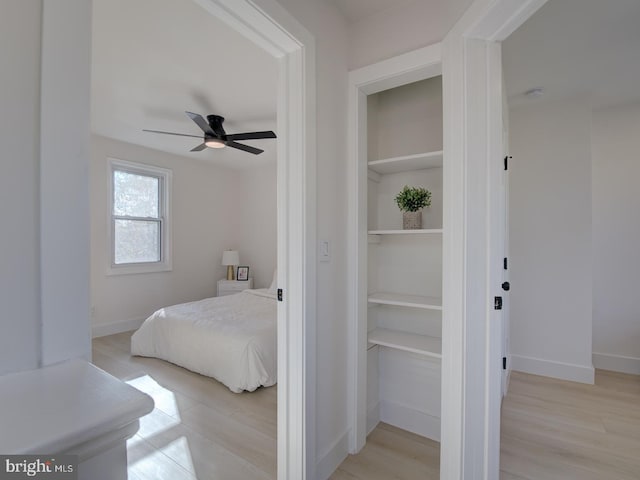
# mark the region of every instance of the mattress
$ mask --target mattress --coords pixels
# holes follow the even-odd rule
[[[223,297],[216,297],[162,308],[151,315],[131,337],[131,355],[160,358],[201,374],[212,377],[224,384],[233,392],[252,391],[261,386],[275,385],[277,379],[276,372],[277,347],[276,328],[277,308],[275,295],[268,289],[257,289]]]

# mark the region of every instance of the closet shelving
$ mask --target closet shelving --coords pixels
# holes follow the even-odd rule
[[[405,235],[428,234],[441,234],[443,229],[422,229],[402,230],[392,229],[390,230],[369,230],[368,233],[370,235]]]
[[[368,268],[367,273],[367,355],[368,371],[367,428],[371,429],[380,420],[434,439],[439,440],[440,362],[442,358],[441,324],[442,320],[442,171],[443,167],[441,77],[434,77],[420,82],[378,93],[368,99],[368,120],[367,203],[362,207],[367,209]],[[423,229],[402,230],[402,214],[393,200],[404,185],[425,187],[432,192],[432,206],[423,212]]]
[[[369,294],[368,298],[368,302],[371,303],[400,306],[412,308],[438,310],[442,310],[442,299],[439,297],[433,297],[414,295],[399,294],[380,292]]]
[[[427,152],[410,155],[374,160],[368,162],[368,168],[378,174],[385,174],[394,173],[431,168],[442,167],[443,155],[443,150]]]
[[[438,337],[434,337],[426,335],[419,335],[386,329],[378,328],[369,332],[368,341],[370,344],[384,346],[431,357],[438,359],[442,358],[441,339]]]
[[[378,345],[424,355],[437,359],[441,359],[441,339],[438,337],[394,330],[387,328],[374,328],[368,332],[368,341],[370,345]],[[442,167],[443,150],[434,151],[368,161],[369,178],[377,183],[381,181],[383,175],[423,170]],[[442,311],[442,298],[438,297],[376,291],[368,294],[367,303],[372,304]],[[443,231],[441,228],[429,228],[425,229],[377,229],[368,231],[369,243],[380,243],[382,237],[390,236],[441,235]],[[375,173],[372,178],[371,171]]]

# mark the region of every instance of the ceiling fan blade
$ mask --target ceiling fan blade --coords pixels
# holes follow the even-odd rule
[[[205,143],[203,143],[199,145],[190,150],[192,152],[201,151],[208,147],[207,146]]]
[[[277,138],[275,133],[272,131],[261,131],[257,132],[252,132],[233,134],[229,134],[225,137],[230,140],[243,140],[260,139],[264,139]]]
[[[186,111],[188,112],[185,112],[202,130],[205,134],[216,137],[216,135],[204,118],[201,115]]]
[[[227,141],[226,144],[227,146],[248,152],[256,155],[261,153],[265,151],[257,148],[242,144],[232,141]]]
[[[180,136],[198,138],[202,138],[202,136],[198,136],[194,135],[177,133],[173,132],[160,131],[154,130],[143,129],[144,132],[148,132],[155,133],[172,135],[176,136]]]

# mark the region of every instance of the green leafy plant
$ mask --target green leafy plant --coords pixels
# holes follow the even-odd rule
[[[431,192],[422,187],[410,187],[405,185],[403,189],[396,195],[395,200],[400,210],[408,212],[416,212],[425,207],[429,207],[431,204]]]

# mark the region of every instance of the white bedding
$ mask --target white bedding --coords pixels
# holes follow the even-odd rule
[[[276,298],[268,289],[245,290],[235,295],[213,298],[162,308],[149,317],[131,339],[131,354],[136,355],[161,358],[201,374],[213,377],[227,386],[232,392],[252,391],[261,386],[270,386],[276,384]]]

